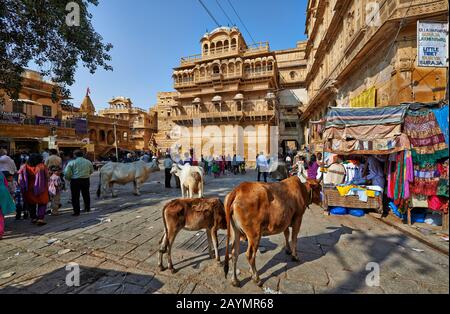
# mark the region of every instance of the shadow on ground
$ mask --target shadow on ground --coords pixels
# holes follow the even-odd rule
[[[127,272],[123,272],[107,269],[95,268],[79,266],[79,286],[70,286],[65,283],[67,277],[69,284],[76,282],[73,274],[74,268],[61,268],[36,279],[10,285],[0,289],[0,294],[101,294],[132,294],[155,293],[164,285],[152,275],[146,275]]]

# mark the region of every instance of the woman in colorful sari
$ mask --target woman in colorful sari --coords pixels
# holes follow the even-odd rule
[[[46,224],[44,220],[48,202],[49,202],[48,184],[49,178],[47,166],[44,165],[42,156],[38,154],[32,154],[25,165],[23,165],[19,171],[19,184],[22,190],[24,200],[30,212],[30,216],[32,219],[32,223],[36,223],[37,225],[41,226]],[[37,215],[36,212],[36,207],[37,209]]]
[[[4,232],[4,216],[13,213],[15,210],[15,205],[12,197],[8,188],[8,182],[2,172],[0,172],[0,239],[2,239]]]

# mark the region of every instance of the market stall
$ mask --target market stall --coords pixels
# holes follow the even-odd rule
[[[449,186],[448,176],[449,164],[449,137],[448,133],[449,117],[448,103],[413,103],[410,104],[405,118],[404,129],[410,140],[411,144],[411,153],[413,177],[408,183],[410,191],[410,200],[403,201],[401,198],[399,202],[395,193],[395,188],[398,184],[388,190],[388,196],[394,199],[394,203],[398,208],[400,216],[406,214],[408,223],[410,224],[415,221],[424,222],[426,215],[426,211],[431,211],[437,213],[441,213],[442,229],[448,229],[448,208]],[[420,208],[424,209],[420,214]],[[413,209],[417,212],[412,213]]]
[[[325,166],[321,169],[324,174],[323,181],[323,207],[328,210],[332,207],[339,207],[357,209],[373,209],[380,215],[383,211],[383,196],[386,180],[383,176],[388,155],[410,149],[410,143],[408,138],[402,131],[402,127],[408,106],[403,105],[379,108],[330,108],[326,117],[323,134],[323,153]]]
[[[378,108],[330,108],[324,124],[322,136],[323,140],[323,204],[325,209],[336,207],[367,209],[374,209],[380,214],[386,209],[410,224],[414,222],[424,222],[431,212],[442,214],[442,228],[448,230],[448,207],[449,185],[448,177],[449,161],[448,130],[448,104],[438,103],[423,104],[419,103],[408,103],[397,106]]]

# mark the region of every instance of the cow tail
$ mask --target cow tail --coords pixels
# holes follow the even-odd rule
[[[99,171],[99,181],[98,188],[96,194],[97,194],[97,198],[100,198],[101,194],[101,181],[102,183],[101,178],[101,171]]]
[[[225,277],[226,279],[229,271],[229,246],[231,231],[231,221],[232,209],[231,207],[236,196],[236,191],[233,190],[226,198],[225,201],[225,212],[226,216],[227,232],[226,246],[224,264],[224,269]]]

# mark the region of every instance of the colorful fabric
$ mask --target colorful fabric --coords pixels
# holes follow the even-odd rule
[[[446,213],[448,213],[448,198],[434,195],[428,197],[428,208],[435,211],[440,211]]]
[[[416,164],[414,166],[414,172],[421,174],[433,174],[433,177],[415,176],[414,181],[411,188],[411,192],[414,194],[431,196],[436,194],[439,181],[439,172],[436,164],[428,164],[424,165]]]
[[[439,174],[439,180],[438,184],[437,193],[435,193],[439,196],[449,197],[449,159],[448,159],[441,163],[438,163],[437,167]]]
[[[389,160],[388,170],[387,195],[389,198],[394,200],[394,204],[398,207],[400,212],[404,213],[406,211],[407,201],[411,195],[411,185],[414,181],[414,171],[412,159],[410,151],[405,151],[397,154],[391,158]]]
[[[27,204],[46,204],[49,202],[48,185],[48,173],[47,169],[43,163],[42,163],[33,168],[27,164],[23,165],[19,171],[19,185],[21,186],[24,199]]]
[[[434,164],[438,160],[445,157],[448,157],[448,145],[446,144],[445,137],[437,121],[437,118],[432,110],[427,109],[422,111],[408,111],[405,120],[404,129],[409,138],[412,145],[412,156],[414,164],[419,164],[423,166],[428,163]]]
[[[13,213],[16,209],[14,201],[12,197],[8,188],[8,183],[5,177],[1,171],[0,174],[0,216],[7,215]]]
[[[443,107],[438,109],[433,109],[433,112],[435,116],[442,133],[444,134],[446,144],[449,145],[449,108],[448,104]]]
[[[377,108],[329,108],[326,120],[325,128],[327,129],[331,127],[339,127],[341,128],[362,125],[375,125],[398,124],[402,124],[404,120],[408,105],[402,105],[398,106],[393,106]]]

